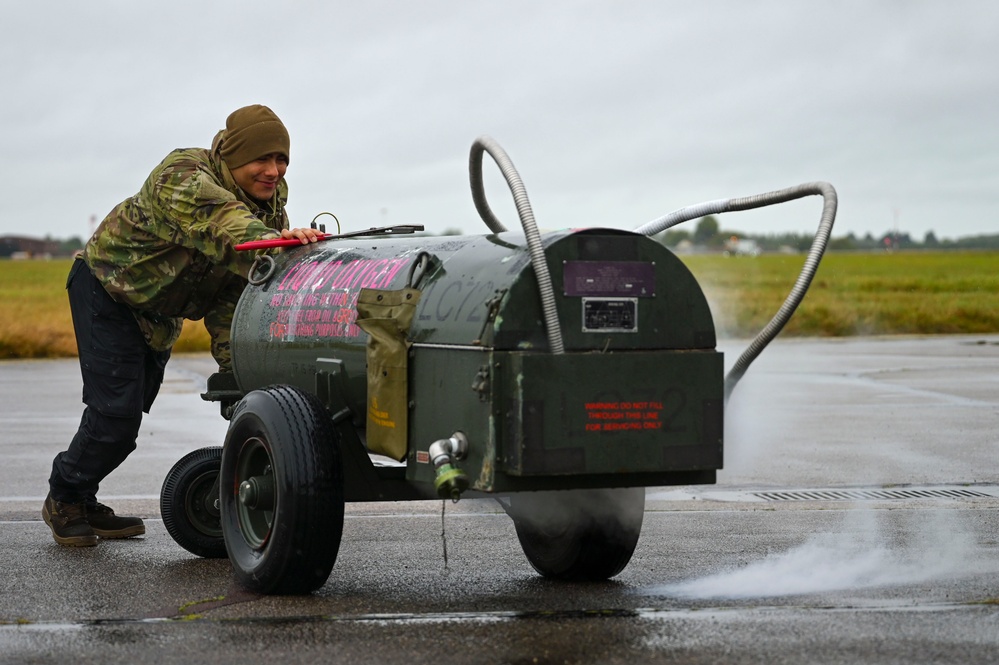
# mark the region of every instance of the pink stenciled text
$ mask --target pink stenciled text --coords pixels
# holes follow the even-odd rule
[[[284,339],[290,336],[320,338],[351,338],[359,336],[361,331],[355,322],[357,317],[356,304],[361,288],[388,288],[408,261],[402,258],[321,261],[296,264],[277,283],[268,303],[274,310],[274,316],[269,328],[270,339]]]

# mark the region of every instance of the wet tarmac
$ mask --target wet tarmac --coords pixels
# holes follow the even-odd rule
[[[999,335],[984,336],[780,340],[767,349],[738,386],[726,413],[726,467],[715,486],[650,489],[641,540],[629,566],[611,581],[597,584],[555,583],[538,577],[520,550],[511,520],[491,500],[466,500],[443,507],[440,501],[349,505],[339,557],[328,582],[316,593],[306,597],[261,597],[235,586],[228,561],[195,558],[171,540],[159,518],[158,492],[169,467],[190,450],[222,443],[226,426],[214,406],[197,398],[213,365],[204,355],[173,358],[162,393],[143,426],[137,451],[103,485],[100,498],[118,511],[146,517],[147,535],[80,550],[55,545],[39,514],[52,457],[68,443],[81,413],[79,372],[75,360],[0,362],[0,540],[5,566],[0,578],[0,663],[348,662],[413,663],[996,663],[999,655]],[[725,343],[730,364],[743,344]]]

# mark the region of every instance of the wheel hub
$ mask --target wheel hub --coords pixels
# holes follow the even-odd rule
[[[278,500],[276,494],[275,476],[268,446],[263,438],[251,437],[246,440],[240,449],[236,464],[236,507],[240,533],[248,545],[255,550],[262,550],[268,541]]]
[[[240,484],[238,492],[239,501],[248,508],[258,510],[272,511],[274,507],[274,482],[273,475],[265,475],[251,477]]]

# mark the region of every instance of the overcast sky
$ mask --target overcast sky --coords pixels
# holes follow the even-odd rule
[[[896,227],[921,241],[929,229],[942,239],[999,231],[999,5],[994,1],[735,1],[725,2],[501,0],[317,2],[40,0],[4,3],[0,60],[3,94],[0,121],[7,157],[1,161],[0,235],[83,237],[115,204],[135,193],[152,168],[174,147],[207,147],[231,110],[250,103],[268,104],[285,122],[292,137],[289,210],[294,225],[306,225],[321,211],[334,212],[348,231],[388,223],[424,224],[432,233],[455,227],[467,233],[486,233],[471,201],[467,157],[474,138],[489,134],[508,152],[525,183],[539,227],[602,226],[630,229],[683,206],[825,179],[838,189],[840,204],[834,235],[882,233]],[[721,226],[753,233],[814,232],[820,216],[820,199],[811,198],[764,211],[724,215]],[[520,226],[497,167],[485,158],[490,204],[508,227]]]

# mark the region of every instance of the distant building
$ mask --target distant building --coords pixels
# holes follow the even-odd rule
[[[682,239],[673,249],[673,251],[678,254],[690,254],[695,253],[696,249],[692,241],[688,239]]]
[[[12,236],[1,236],[0,241],[0,258],[17,259],[46,259],[63,256],[70,256],[72,251],[62,251],[62,244],[58,241]]]
[[[761,249],[758,243],[752,239],[741,239],[736,236],[733,236],[725,242],[724,249],[725,255],[748,256],[757,256],[761,253]]]

